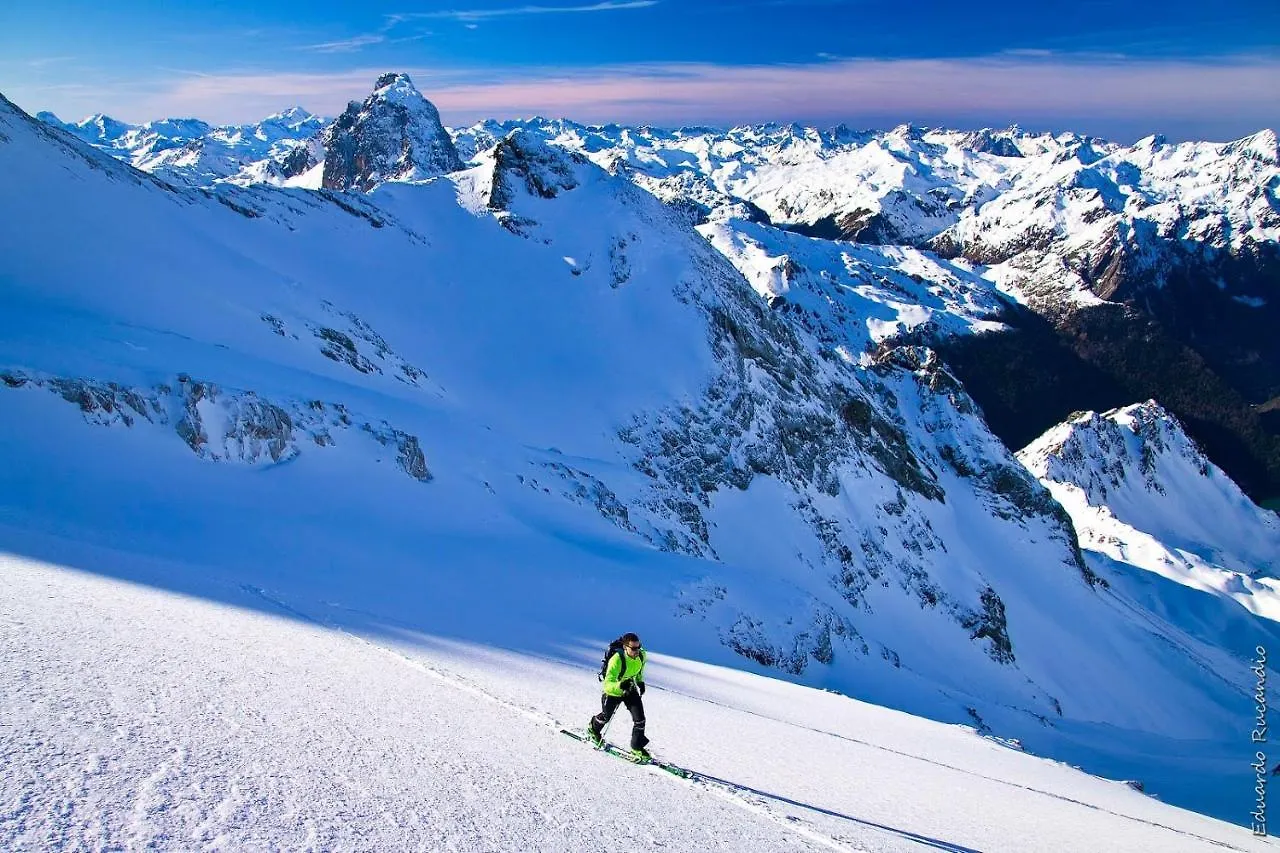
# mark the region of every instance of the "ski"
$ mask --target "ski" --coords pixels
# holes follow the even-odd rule
[[[657,759],[652,759],[647,761],[634,758],[631,753],[607,742],[597,748],[592,740],[585,735],[574,731],[561,728],[561,733],[575,740],[590,746],[598,751],[606,753],[639,766],[650,765],[683,779],[692,779],[695,774],[691,771]]]

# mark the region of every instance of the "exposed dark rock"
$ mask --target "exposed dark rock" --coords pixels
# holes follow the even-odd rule
[[[321,353],[332,360],[347,364],[363,374],[382,373],[381,369],[366,358],[359,352],[353,340],[347,335],[337,330],[325,327],[313,330],[316,336],[325,342],[321,349]]]
[[[421,482],[429,482],[434,478],[428,468],[425,457],[417,437],[390,426],[385,421],[376,426],[370,423],[364,424],[363,429],[371,435],[380,443],[386,446],[394,446],[398,449],[397,463],[409,476]]]
[[[968,133],[963,138],[961,144],[964,148],[974,152],[990,154],[995,156],[1020,158],[1024,156],[1013,138],[1015,132],[1011,131],[1001,132],[988,129],[983,129]]]
[[[628,254],[629,243],[634,241],[638,238],[634,234],[629,237],[614,237],[610,250],[610,285],[615,289],[623,285],[629,280],[631,273],[631,266]]]
[[[575,502],[588,504],[592,506],[605,518],[621,528],[630,532],[637,532],[636,528],[631,522],[629,509],[604,482],[582,470],[572,468],[562,463],[545,463],[546,467],[560,476],[566,484],[562,494]],[[536,481],[530,481],[531,485],[536,485]]]
[[[302,174],[315,167],[319,163],[310,145],[302,144],[293,147],[278,161],[278,173],[281,178],[286,179],[292,178]]]
[[[253,463],[264,455],[276,463],[294,457],[299,452],[294,440],[292,419],[283,409],[249,392],[226,394],[214,384],[203,382],[182,383],[180,392],[183,396],[182,413],[176,427],[178,434],[197,454],[213,459],[236,459]],[[214,406],[219,410],[218,424],[220,431],[211,434],[201,403]]]
[[[494,172],[488,206],[494,210],[509,210],[519,187],[535,197],[547,199],[554,198],[562,192],[574,189],[578,184],[574,165],[583,162],[579,155],[549,145],[533,134],[516,129],[494,148]]]
[[[155,406],[148,406],[147,400],[137,392],[113,382],[99,382],[91,380],[55,378],[48,381],[49,387],[69,402],[76,404],[89,420],[103,425],[118,420],[131,427],[134,421],[131,412],[150,421],[160,410]]]
[[[972,613],[962,620],[962,626],[971,631],[971,639],[986,639],[989,644],[987,652],[992,659],[1001,664],[1012,664],[1015,659],[1011,641],[1008,634],[1003,600],[988,586],[981,594],[982,611]]]
[[[75,378],[31,376],[21,371],[0,372],[5,388],[46,388],[79,408],[88,422],[103,426],[137,427],[142,422],[173,429],[186,445],[200,457],[213,461],[262,462],[283,463],[299,455],[298,435],[309,436],[319,448],[336,444],[329,428],[347,429],[353,421],[343,404],[327,405],[318,400],[277,404],[249,391],[226,389],[209,382],[194,380],[187,374],[179,374],[176,387],[161,383],[150,388],[134,388],[115,383]],[[399,465],[413,478],[425,482],[431,479],[418,438],[384,424],[379,427],[364,426],[382,443],[396,446]]]

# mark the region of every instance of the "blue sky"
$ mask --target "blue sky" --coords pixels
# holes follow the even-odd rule
[[[1009,125],[1090,132],[1125,140],[1160,131],[1174,138],[1231,138],[1280,124],[1280,3],[1271,0],[1219,3],[1171,0],[1117,4],[1095,0],[1009,4],[842,2],[835,0],[544,0],[464,0],[426,3],[214,2],[191,6],[142,0],[92,4],[53,1],[0,12],[0,91],[30,112],[47,108],[70,120],[98,111],[132,122],[188,114],[216,122],[248,122],[296,103],[327,115],[366,93],[382,70],[406,70],[452,125],[492,116],[563,115],[580,120],[662,124],[726,124],[771,120],[877,127],[909,122],[958,126]]]

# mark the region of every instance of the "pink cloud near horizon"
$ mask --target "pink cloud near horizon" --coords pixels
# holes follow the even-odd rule
[[[962,59],[840,59],[800,65],[726,66],[693,63],[473,72],[406,67],[418,88],[439,108],[446,123],[457,127],[482,119],[543,115],[593,123],[673,125],[682,123],[724,125],[769,121],[838,122],[864,127],[880,123],[1021,125],[1102,133],[1110,126],[1187,136],[1178,127],[1235,128],[1239,136],[1279,123],[1280,109],[1280,58],[1228,58],[1212,61],[1123,59],[1119,57],[1008,54],[994,57]],[[361,69],[337,73],[189,74],[157,83],[147,92],[109,94],[87,112],[105,112],[132,122],[170,116],[196,116],[215,123],[248,123],[297,103],[320,114],[337,115],[349,101],[364,98],[383,69]]]

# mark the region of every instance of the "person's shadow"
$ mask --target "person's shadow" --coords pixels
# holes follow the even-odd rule
[[[852,816],[778,795],[759,790],[749,786],[717,777],[711,774],[681,765],[681,767],[701,778],[736,790],[746,792],[772,800],[849,821],[898,836],[904,839],[951,853],[983,853],[977,849],[964,846]]]

